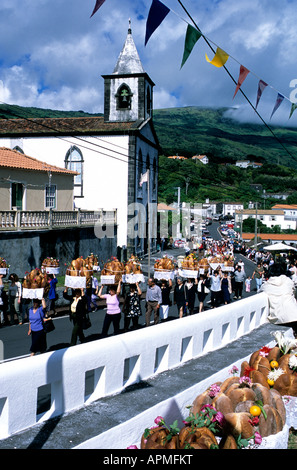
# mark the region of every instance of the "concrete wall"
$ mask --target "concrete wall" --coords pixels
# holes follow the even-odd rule
[[[70,263],[74,259],[80,256],[87,257],[91,252],[98,256],[99,261],[108,259],[112,256],[116,256],[117,252],[117,236],[115,227],[115,234],[114,238],[97,238],[94,232],[94,228],[78,228],[53,230],[22,232],[0,232],[0,256],[5,258],[10,265],[10,273],[15,272],[21,279],[26,271],[30,271],[35,267],[40,268],[42,260],[49,256],[60,260],[60,274],[65,274],[66,266],[64,265]]]
[[[11,203],[11,181],[19,182],[23,184],[24,188],[23,199],[23,210],[46,210],[45,202],[45,189],[49,182],[49,177],[47,172],[30,171],[22,170],[18,170],[10,168],[1,168],[0,199],[0,206],[1,210],[12,210]],[[55,209],[60,210],[73,210],[73,176],[54,173],[52,173],[51,184],[56,186],[56,205]]]
[[[217,349],[246,334],[267,321],[268,298],[264,292],[255,296],[203,313],[121,335],[121,337],[115,336],[48,353],[1,364],[0,371],[0,438],[2,439],[36,424],[87,405],[100,398],[118,393],[127,387],[161,372],[177,367],[187,361]],[[38,389],[49,384],[51,388],[51,408],[42,415],[37,415],[37,403]],[[94,373],[94,389],[88,397],[85,393],[86,374],[90,371]]]

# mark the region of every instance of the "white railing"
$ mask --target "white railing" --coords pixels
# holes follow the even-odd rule
[[[112,223],[116,226],[116,210],[108,211],[98,210],[100,211],[88,211],[79,209],[74,211],[58,211],[54,210],[44,211],[21,211],[17,210],[7,211],[0,211],[0,231],[15,230],[29,230],[61,228],[80,226],[93,226],[97,223],[108,224]]]
[[[206,312],[131,332],[36,356],[0,364],[0,438],[2,439],[54,417],[87,405],[100,398],[121,392],[126,387],[159,373],[176,367],[187,361],[217,349],[252,331],[267,321],[268,300],[264,292],[232,304],[226,305]],[[49,410],[42,414],[37,414],[38,392],[45,386],[50,386],[51,405]],[[93,388],[90,394],[86,395],[86,377],[91,373],[94,379]]]

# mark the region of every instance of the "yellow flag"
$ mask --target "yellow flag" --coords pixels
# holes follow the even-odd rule
[[[211,61],[205,53],[206,57],[207,62],[208,62],[217,67],[222,67],[227,61],[229,57],[229,55],[224,51],[218,47],[217,48],[214,58]]]

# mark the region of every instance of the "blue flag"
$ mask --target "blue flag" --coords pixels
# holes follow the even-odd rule
[[[106,0],[96,0],[96,3],[93,11],[91,17],[93,16],[102,5],[105,1]]]
[[[153,0],[148,15],[146,27],[145,44],[146,45],[150,37],[153,33],[159,26],[170,11],[163,3],[158,0]]]

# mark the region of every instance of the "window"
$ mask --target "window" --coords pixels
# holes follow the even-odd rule
[[[57,208],[56,207],[56,185],[46,185],[45,194],[45,207],[51,209]]]
[[[131,109],[131,104],[133,95],[130,89],[127,84],[122,84],[119,88],[116,95],[115,94],[117,101],[117,109]]]
[[[12,208],[15,207],[19,210],[22,210],[23,208],[23,184],[21,183],[12,183],[11,188],[11,204]]]
[[[68,151],[65,158],[65,168],[79,173],[74,178],[74,197],[83,197],[83,157],[81,152],[79,148],[73,145]]]

